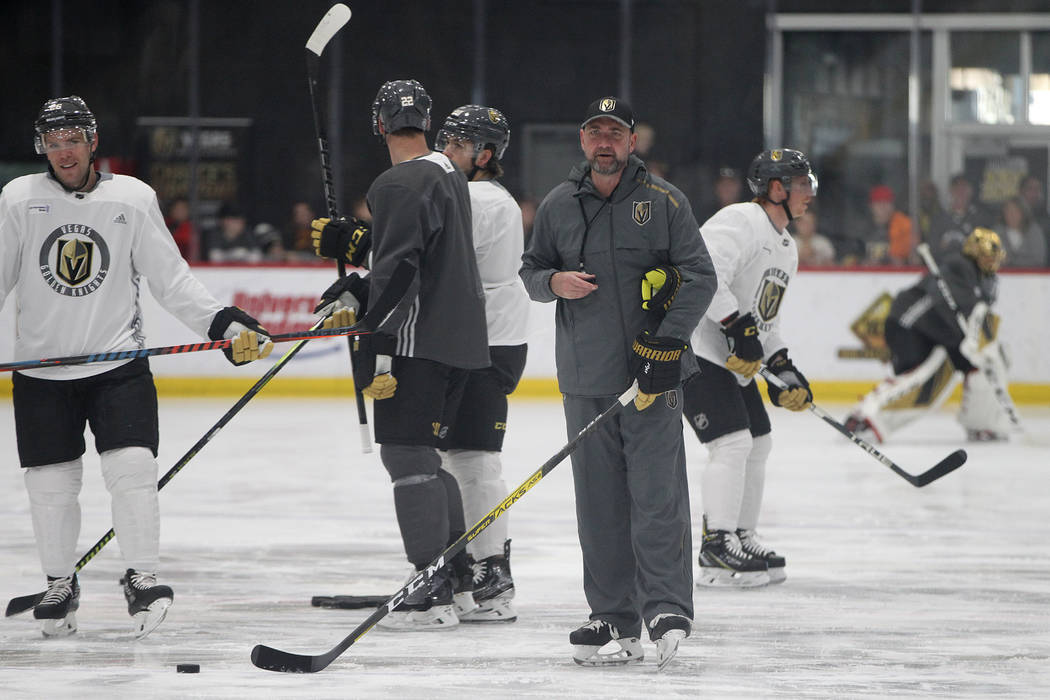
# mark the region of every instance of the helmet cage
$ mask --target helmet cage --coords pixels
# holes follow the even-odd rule
[[[472,158],[476,158],[485,148],[491,148],[496,161],[500,160],[509,144],[510,130],[508,121],[499,110],[478,105],[465,105],[454,110],[446,119],[435,140],[435,149],[440,151],[445,149],[450,139],[459,138],[469,141],[473,144],[474,150]]]

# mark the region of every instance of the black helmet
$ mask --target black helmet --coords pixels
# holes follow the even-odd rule
[[[388,81],[382,85],[377,94],[372,107],[372,125],[374,134],[380,135],[379,123],[382,119],[384,132],[389,134],[404,128],[413,128],[428,132],[430,125],[430,111],[432,103],[431,99],[419,82],[410,79]]]
[[[35,149],[38,154],[45,154],[46,150],[43,142],[43,135],[50,132],[63,129],[82,129],[88,142],[92,141],[97,129],[97,123],[94,115],[81,97],[74,95],[65,97],[50,99],[43,106],[34,124],[35,134]]]
[[[781,180],[786,190],[790,191],[790,179],[797,176],[808,176],[811,180],[814,197],[817,190],[817,182],[808,159],[805,154],[800,151],[791,149],[772,149],[758,154],[752,161],[747,172],[747,180],[753,194],[758,197],[768,197],[769,181],[773,179]]]
[[[465,105],[455,109],[446,119],[436,138],[435,150],[443,151],[450,137],[458,137],[471,141],[474,145],[475,158],[486,146],[492,149],[496,160],[501,159],[509,143],[510,135],[509,121],[498,109],[476,105]]]

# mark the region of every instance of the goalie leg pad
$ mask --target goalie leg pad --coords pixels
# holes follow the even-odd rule
[[[1001,406],[991,383],[983,371],[976,370],[969,373],[966,377],[963,389],[961,405],[957,418],[958,422],[964,427],[971,439],[996,440],[1007,440],[1011,425],[1008,416]]]

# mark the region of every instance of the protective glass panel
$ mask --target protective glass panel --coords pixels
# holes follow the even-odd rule
[[[951,120],[958,123],[1018,124],[1024,121],[1024,102],[1027,98],[1022,93],[1023,82],[1020,73],[1020,36],[1015,32],[971,32],[961,31],[951,33],[951,67],[949,77],[951,96]]]
[[[1029,121],[1033,124],[1050,125],[1050,31],[1045,32],[1033,32],[1031,36],[1032,56],[1029,90]]]

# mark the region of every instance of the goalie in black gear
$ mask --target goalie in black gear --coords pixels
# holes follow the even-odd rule
[[[941,406],[961,380],[963,384],[962,402],[957,418],[971,441],[1006,440],[1009,434],[1010,421],[995,395],[994,387],[980,367],[987,367],[996,375],[999,386],[1006,386],[1006,368],[997,336],[999,318],[989,310],[996,300],[998,285],[997,272],[1006,256],[999,237],[993,230],[978,227],[966,238],[961,252],[947,252],[940,264],[942,276],[966,322],[965,333],[941,292],[934,276],[926,273],[915,285],[900,292],[893,301],[885,324],[885,341],[890,350],[893,376],[881,382],[862,399],[845,420],[845,427],[872,442],[880,442],[924,414]]]

